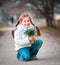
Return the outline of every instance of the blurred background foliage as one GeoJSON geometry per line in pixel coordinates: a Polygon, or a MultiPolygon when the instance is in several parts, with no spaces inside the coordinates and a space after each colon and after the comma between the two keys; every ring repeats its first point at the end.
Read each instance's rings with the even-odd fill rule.
{"type": "Polygon", "coordinates": [[[40,24],[42,25],[46,24],[48,28],[49,27],[53,28],[60,27],[60,0],[0,0],[0,27],[3,23],[4,25],[7,24],[11,24],[12,22],[12,24],[17,22],[18,18],[22,12],[28,12],[33,20],[35,21],[35,23],[41,22],[46,22],[43,24],[44,23],[40,24]]]}

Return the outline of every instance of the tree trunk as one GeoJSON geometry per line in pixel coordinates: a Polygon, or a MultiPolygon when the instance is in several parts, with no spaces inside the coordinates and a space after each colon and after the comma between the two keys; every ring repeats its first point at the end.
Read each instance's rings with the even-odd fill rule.
{"type": "Polygon", "coordinates": [[[46,17],[46,22],[48,27],[53,27],[53,23],[51,22],[54,20],[50,19],[52,18],[46,17]]]}

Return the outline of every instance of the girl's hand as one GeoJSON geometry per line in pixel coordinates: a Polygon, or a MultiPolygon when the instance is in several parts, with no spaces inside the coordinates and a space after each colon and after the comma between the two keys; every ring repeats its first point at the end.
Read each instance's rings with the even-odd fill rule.
{"type": "Polygon", "coordinates": [[[35,40],[34,36],[29,36],[29,40],[30,42],[35,41],[35,40]]]}

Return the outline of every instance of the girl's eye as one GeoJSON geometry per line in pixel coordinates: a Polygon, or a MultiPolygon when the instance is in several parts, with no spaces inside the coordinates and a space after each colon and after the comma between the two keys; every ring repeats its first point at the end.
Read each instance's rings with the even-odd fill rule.
{"type": "Polygon", "coordinates": [[[25,20],[24,22],[26,22],[25,20]]]}
{"type": "Polygon", "coordinates": [[[29,22],[29,20],[26,21],[29,22]]]}

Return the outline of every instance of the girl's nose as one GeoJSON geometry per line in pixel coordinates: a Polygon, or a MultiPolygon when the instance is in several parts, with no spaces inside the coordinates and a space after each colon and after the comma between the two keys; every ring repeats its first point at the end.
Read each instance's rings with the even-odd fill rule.
{"type": "Polygon", "coordinates": [[[28,23],[26,20],[26,25],[28,23]]]}

